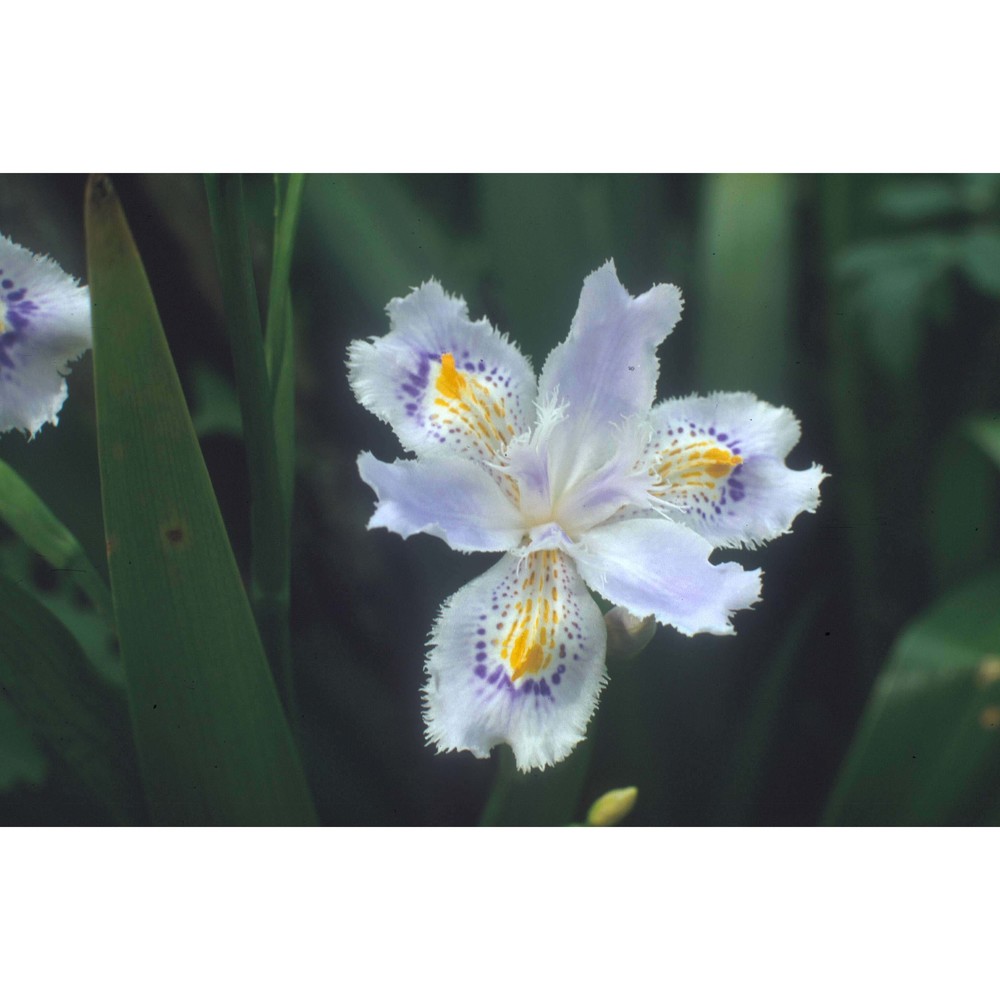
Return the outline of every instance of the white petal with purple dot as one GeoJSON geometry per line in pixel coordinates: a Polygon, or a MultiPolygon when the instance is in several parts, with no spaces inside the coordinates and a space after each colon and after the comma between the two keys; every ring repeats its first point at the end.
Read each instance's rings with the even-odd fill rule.
{"type": "Polygon", "coordinates": [[[18,428],[33,437],[45,423],[55,424],[67,394],[65,378],[69,362],[78,358],[92,345],[89,292],[51,260],[34,254],[0,235],[0,432],[18,428]]]}

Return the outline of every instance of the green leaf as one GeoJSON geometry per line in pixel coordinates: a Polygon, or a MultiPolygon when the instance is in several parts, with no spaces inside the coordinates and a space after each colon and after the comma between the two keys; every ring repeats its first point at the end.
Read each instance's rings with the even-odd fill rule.
{"type": "Polygon", "coordinates": [[[289,537],[294,491],[295,455],[294,400],[294,330],[289,280],[304,187],[304,174],[293,174],[284,186],[276,177],[275,206],[275,227],[265,335],[265,349],[273,399],[272,415],[282,495],[285,505],[283,531],[289,537]]]}
{"type": "Polygon", "coordinates": [[[15,583],[0,574],[0,688],[21,719],[51,752],[63,758],[96,797],[108,805],[118,820],[137,823],[143,819],[142,795],[125,699],[120,690],[100,678],[69,631],[46,608],[15,583]]]}
{"type": "Polygon", "coordinates": [[[113,621],[110,597],[106,583],[89,560],[77,539],[55,516],[48,507],[10,466],[0,460],[0,516],[17,535],[55,569],[67,571],[108,621],[113,621]]]}
{"type": "Polygon", "coordinates": [[[700,321],[696,344],[698,385],[714,390],[749,390],[776,404],[786,398],[787,361],[791,354],[791,314],[792,220],[795,180],[787,175],[713,175],[706,178],[703,211],[703,239],[700,255],[700,321]]]}
{"type": "MultiPolygon", "coordinates": [[[[295,703],[289,638],[290,570],[290,483],[284,489],[275,430],[275,396],[261,324],[247,228],[242,179],[239,175],[207,175],[206,186],[219,267],[227,327],[236,376],[249,475],[252,547],[251,564],[251,602],[268,662],[277,681],[287,713],[293,717],[295,703]]],[[[282,261],[280,266],[285,269],[291,261],[282,261]]],[[[272,339],[280,334],[272,329],[272,339]]],[[[276,369],[272,377],[281,378],[276,369]]]]}
{"type": "Polygon", "coordinates": [[[170,824],[302,824],[316,819],[302,769],[280,705],[146,277],[118,199],[108,179],[97,177],[88,184],[85,214],[94,337],[94,364],[103,506],[112,590],[140,766],[154,822],[170,824]]]}
{"type": "Polygon", "coordinates": [[[992,821],[1000,812],[1000,572],[994,571],[939,602],[903,631],[878,679],[827,808],[826,822],[837,824],[963,824],[992,821]]]}

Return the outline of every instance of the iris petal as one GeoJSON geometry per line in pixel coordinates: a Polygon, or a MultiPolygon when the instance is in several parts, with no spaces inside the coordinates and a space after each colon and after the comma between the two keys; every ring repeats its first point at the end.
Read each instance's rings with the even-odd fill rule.
{"type": "Polygon", "coordinates": [[[519,769],[543,768],[565,758],[583,737],[605,679],[606,628],[600,612],[567,555],[547,550],[519,558],[511,554],[445,601],[431,636],[432,648],[426,663],[425,712],[428,740],[442,750],[468,750],[478,757],[487,757],[492,747],[503,742],[512,747],[519,769]]]}
{"type": "Polygon", "coordinates": [[[799,423],[790,410],[765,404],[750,393],[720,393],[709,396],[670,400],[655,406],[650,417],[654,430],[645,458],[657,480],[651,492],[677,507],[671,516],[692,528],[716,546],[758,545],[790,530],[791,524],[800,513],[816,511],[819,501],[819,484],[826,475],[818,465],[799,472],[786,467],[785,458],[800,436],[799,423]]]}
{"type": "Polygon", "coordinates": [[[571,550],[578,570],[588,585],[608,599],[640,618],[653,615],[660,624],[670,625],[686,636],[700,633],[729,634],[734,631],[730,618],[734,612],[749,607],[758,600],[760,591],[760,570],[749,571],[734,563],[712,564],[708,561],[713,547],[690,529],[663,519],[640,518],[606,524],[588,532],[582,542],[571,550]]]}
{"type": "Polygon", "coordinates": [[[531,427],[536,380],[530,365],[519,350],[485,320],[471,322],[464,300],[446,295],[438,283],[430,280],[406,297],[389,302],[390,333],[371,342],[355,341],[349,347],[349,378],[359,402],[391,425],[403,445],[417,454],[454,454],[492,462],[510,439],[531,427]]]}
{"type": "Polygon", "coordinates": [[[642,295],[633,298],[619,281],[612,260],[587,277],[567,339],[550,353],[539,380],[539,395],[544,398],[555,395],[569,407],[567,423],[574,428],[578,439],[603,432],[605,428],[636,414],[646,415],[655,398],[658,373],[656,350],[680,318],[682,303],[679,289],[671,285],[657,285],[642,295]]]}
{"type": "Polygon", "coordinates": [[[89,292],[51,260],[34,254],[0,235],[0,432],[18,428],[33,436],[46,422],[55,424],[67,394],[65,379],[68,365],[92,345],[89,292]]]}
{"type": "Polygon", "coordinates": [[[365,451],[359,458],[358,465],[362,479],[377,493],[378,503],[368,527],[385,527],[405,537],[422,532],[441,538],[458,551],[508,551],[516,547],[524,534],[520,514],[486,469],[467,460],[446,455],[411,461],[381,462],[365,451]]]}

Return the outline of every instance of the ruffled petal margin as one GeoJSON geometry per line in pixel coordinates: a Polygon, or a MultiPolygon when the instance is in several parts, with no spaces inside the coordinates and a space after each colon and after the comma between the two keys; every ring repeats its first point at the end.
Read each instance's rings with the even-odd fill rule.
{"type": "Polygon", "coordinates": [[[389,302],[390,333],[369,342],[357,340],[349,346],[349,381],[360,403],[391,426],[404,447],[419,455],[442,454],[464,455],[492,462],[507,442],[530,427],[534,419],[535,377],[529,362],[512,343],[485,320],[470,321],[464,300],[447,295],[437,281],[426,282],[406,297],[389,302]]]}
{"type": "Polygon", "coordinates": [[[426,664],[427,682],[423,690],[427,739],[441,750],[467,750],[481,758],[488,757],[492,747],[505,742],[512,747],[518,768],[525,771],[552,765],[565,758],[583,737],[605,679],[606,628],[603,617],[565,553],[544,550],[519,558],[508,554],[491,569],[461,589],[444,603],[431,635],[431,647],[426,664]]]}
{"type": "Polygon", "coordinates": [[[650,417],[654,430],[647,453],[648,465],[658,480],[652,492],[677,507],[675,519],[696,531],[715,546],[756,546],[789,531],[798,514],[817,510],[820,484],[827,474],[817,464],[801,472],[787,468],[784,460],[801,435],[799,423],[791,411],[762,402],[751,393],[719,393],[708,396],[669,400],[655,406],[650,417]]]}
{"type": "Polygon", "coordinates": [[[657,348],[671,331],[681,315],[682,301],[679,289],[674,285],[659,284],[643,294],[633,298],[619,281],[613,261],[609,261],[586,278],[567,339],[550,352],[539,381],[539,395],[543,399],[555,396],[569,407],[566,421],[580,439],[636,414],[645,416],[655,400],[658,373],[657,348]]]}
{"type": "Polygon", "coordinates": [[[34,254],[0,235],[0,432],[19,428],[33,437],[45,423],[55,424],[67,394],[65,379],[69,362],[79,358],[92,344],[89,291],[51,260],[34,254]]]}

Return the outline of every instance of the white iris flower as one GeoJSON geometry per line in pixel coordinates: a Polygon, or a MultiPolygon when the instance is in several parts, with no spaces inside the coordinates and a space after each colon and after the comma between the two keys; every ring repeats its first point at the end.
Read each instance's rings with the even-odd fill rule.
{"type": "Polygon", "coordinates": [[[588,587],[640,618],[650,616],[686,635],[732,633],[731,614],[758,601],[761,571],[708,561],[715,546],[757,545],[787,531],[798,513],[817,509],[822,468],[790,471],[783,460],[800,436],[793,413],[761,402],[747,392],[655,402],[658,369],[656,350],[681,316],[680,291],[662,284],[633,299],[619,281],[612,261],[587,277],[567,340],[552,351],[538,379],[520,351],[485,320],[470,322],[464,300],[447,296],[435,280],[389,303],[390,333],[349,347],[349,377],[360,403],[387,422],[417,459],[385,463],[364,452],[358,460],[361,476],[379,498],[369,527],[385,527],[405,537],[421,531],[441,538],[458,551],[506,552],[496,565],[445,601],[431,635],[424,692],[427,738],[441,750],[466,750],[485,758],[498,743],[510,744],[522,771],[558,763],[583,737],[605,679],[606,625],[588,587]]]}
{"type": "Polygon", "coordinates": [[[0,433],[18,428],[33,437],[45,423],[55,424],[67,394],[66,377],[69,362],[80,357],[92,344],[89,292],[50,259],[35,255],[0,234],[0,433]]]}

